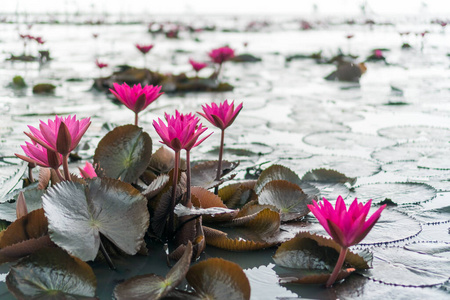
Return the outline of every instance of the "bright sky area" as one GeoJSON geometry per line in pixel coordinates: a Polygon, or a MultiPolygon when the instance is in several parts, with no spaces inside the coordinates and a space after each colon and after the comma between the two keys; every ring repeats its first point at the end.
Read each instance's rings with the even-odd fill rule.
{"type": "Polygon", "coordinates": [[[313,12],[316,5],[318,13],[329,15],[355,15],[361,12],[360,8],[363,3],[367,3],[369,13],[373,12],[378,15],[399,14],[417,15],[421,14],[438,15],[450,15],[450,0],[444,0],[278,0],[274,1],[260,0],[228,0],[224,1],[202,0],[164,0],[160,1],[150,0],[25,0],[2,0],[0,13],[13,13],[17,10],[21,12],[36,13],[54,12],[59,13],[89,12],[117,14],[121,12],[127,14],[131,13],[168,14],[203,14],[207,13],[216,14],[251,14],[264,15],[275,14],[306,15],[313,12]]]}

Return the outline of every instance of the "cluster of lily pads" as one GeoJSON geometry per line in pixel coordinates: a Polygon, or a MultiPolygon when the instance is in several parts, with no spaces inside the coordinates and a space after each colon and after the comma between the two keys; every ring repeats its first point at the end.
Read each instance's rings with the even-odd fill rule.
{"type": "Polygon", "coordinates": [[[0,206],[0,217],[5,228],[0,234],[0,263],[16,261],[6,279],[9,291],[20,299],[77,297],[81,299],[96,297],[96,278],[88,261],[104,261],[114,270],[117,257],[152,254],[148,247],[168,247],[167,261],[177,261],[165,277],[151,274],[128,278],[114,288],[115,299],[161,299],[167,296],[171,299],[250,299],[250,282],[238,264],[218,258],[196,262],[207,246],[234,251],[249,251],[279,246],[273,259],[280,266],[293,269],[281,282],[333,284],[337,280],[342,280],[356,269],[368,269],[371,262],[370,252],[355,253],[347,249],[362,240],[377,221],[385,205],[368,217],[371,201],[364,205],[356,200],[347,208],[342,197],[337,198],[335,208],[326,199],[317,203],[323,181],[339,185],[353,185],[355,180],[335,171],[323,169],[312,170],[301,178],[284,165],[273,165],[264,170],[257,179],[223,184],[235,177],[233,171],[240,163],[223,160],[225,130],[232,124],[243,107],[227,101],[203,106],[200,115],[221,131],[221,141],[218,161],[193,162],[191,169],[190,151],[209,137],[198,116],[177,112],[154,121],[153,126],[165,146],[153,152],[151,136],[138,125],[138,114],[161,95],[159,86],[117,85],[110,91],[135,114],[135,125],[129,124],[116,127],[102,138],[96,149],[92,164],[87,162],[80,175],[69,172],[69,156],[91,124],[90,118],[77,120],[76,116],[60,117],[40,123],[39,128],[29,126],[30,132],[25,134],[32,140],[21,147],[26,155],[15,154],[26,162],[2,190],[2,202],[9,201],[0,206]],[[300,221],[311,211],[333,239],[311,233],[306,230],[281,231],[281,225],[300,221]],[[40,166],[38,179],[34,181],[32,169],[40,166]],[[24,181],[24,188],[13,190],[18,181],[24,181]],[[189,287],[178,287],[185,278],[189,287]],[[23,174],[28,166],[30,173],[24,180],[23,174]],[[186,160],[181,159],[181,151],[186,152],[186,160]]]}

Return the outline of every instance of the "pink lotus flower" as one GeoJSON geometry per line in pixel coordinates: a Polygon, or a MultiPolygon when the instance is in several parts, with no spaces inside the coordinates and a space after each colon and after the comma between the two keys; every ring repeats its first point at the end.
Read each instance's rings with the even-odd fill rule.
{"type": "Polygon", "coordinates": [[[347,248],[358,243],[367,235],[379,218],[381,213],[386,206],[386,205],[381,206],[366,222],[367,215],[371,206],[371,200],[364,205],[362,203],[358,203],[356,197],[347,211],[343,198],[339,195],[334,210],[330,203],[323,197],[323,203],[317,203],[313,200],[313,205],[308,205],[308,207],[330,236],[340,245],[347,248]]]}
{"type": "Polygon", "coordinates": [[[214,49],[210,52],[208,54],[213,61],[214,63],[221,64],[224,62],[229,60],[234,57],[234,50],[230,48],[227,46],[219,48],[215,49],[214,49]]]}
{"type": "Polygon", "coordinates": [[[192,66],[195,71],[198,72],[204,68],[208,66],[208,64],[206,63],[197,62],[191,59],[189,59],[189,62],[192,66]]]}
{"type": "Polygon", "coordinates": [[[92,164],[88,162],[86,162],[84,167],[83,168],[79,168],[81,176],[86,179],[88,178],[92,178],[97,177],[97,175],[94,168],[92,164]]]}
{"type": "Polygon", "coordinates": [[[69,153],[76,147],[91,123],[89,118],[77,120],[75,114],[72,118],[70,115],[66,117],[60,117],[56,116],[54,120],[49,119],[47,124],[41,120],[40,122],[39,129],[32,126],[28,126],[31,132],[31,133],[24,132],[25,134],[37,143],[49,150],[65,155],[69,153]]]}
{"type": "Polygon", "coordinates": [[[99,61],[98,60],[97,58],[95,62],[97,66],[100,70],[101,69],[107,67],[108,65],[107,63],[103,63],[99,61]]]}
{"type": "Polygon", "coordinates": [[[171,116],[166,113],[165,118],[167,122],[167,126],[159,117],[158,122],[153,120],[153,126],[163,141],[159,141],[176,151],[184,149],[188,151],[202,143],[205,139],[211,135],[212,133],[197,142],[197,140],[201,134],[208,129],[200,123],[198,126],[199,119],[191,114],[184,115],[176,111],[175,116],[171,116]]]}
{"type": "Polygon", "coordinates": [[[214,103],[211,104],[211,106],[207,105],[202,106],[204,113],[197,112],[207,119],[210,123],[219,128],[223,130],[230,126],[232,124],[239,113],[243,106],[242,103],[234,109],[234,101],[229,104],[226,100],[218,105],[214,103]]]}
{"type": "Polygon", "coordinates": [[[135,45],[138,50],[143,54],[145,55],[146,54],[155,46],[151,44],[152,45],[145,45],[137,44],[135,45]]]}
{"type": "Polygon", "coordinates": [[[164,93],[160,93],[161,86],[146,85],[142,89],[141,84],[135,85],[132,88],[125,83],[121,85],[114,83],[114,89],[109,89],[115,96],[115,97],[131,110],[135,113],[135,123],[137,126],[137,117],[138,113],[146,108],[150,104],[160,97],[164,93]]]}
{"type": "Polygon", "coordinates": [[[51,150],[47,150],[47,149],[38,144],[34,144],[25,142],[26,145],[21,145],[21,147],[27,156],[19,155],[21,154],[14,154],[19,158],[30,163],[34,163],[42,167],[47,167],[55,169],[58,169],[62,162],[62,155],[55,152],[51,150]]]}
{"type": "Polygon", "coordinates": [[[382,51],[380,49],[376,49],[374,52],[375,57],[378,58],[379,58],[383,57],[382,51]]]}
{"type": "Polygon", "coordinates": [[[347,210],[344,200],[339,196],[336,203],[335,208],[323,197],[323,203],[318,203],[314,200],[312,205],[308,205],[308,207],[334,241],[338,243],[341,247],[341,251],[338,260],[334,269],[326,284],[327,287],[331,286],[335,281],[345,260],[348,247],[355,245],[361,241],[369,232],[378,220],[382,211],[387,205],[382,206],[366,220],[371,204],[371,199],[365,205],[358,203],[356,198],[347,210]]]}
{"type": "Polygon", "coordinates": [[[346,36],[347,39],[351,39],[355,36],[352,34],[350,34],[346,36]]]}

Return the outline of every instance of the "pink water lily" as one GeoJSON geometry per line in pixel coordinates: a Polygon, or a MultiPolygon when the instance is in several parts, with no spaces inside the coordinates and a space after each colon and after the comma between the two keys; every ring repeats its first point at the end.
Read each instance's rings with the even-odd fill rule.
{"type": "Polygon", "coordinates": [[[174,212],[177,185],[178,183],[178,173],[180,161],[180,153],[182,149],[186,150],[186,163],[187,167],[186,176],[186,183],[187,195],[186,202],[189,207],[191,194],[190,189],[190,169],[190,150],[202,143],[205,139],[209,137],[212,133],[198,141],[200,136],[208,129],[201,124],[198,124],[199,119],[192,114],[182,114],[177,111],[171,116],[166,113],[165,118],[167,122],[167,126],[159,117],[158,121],[154,120],[153,125],[156,131],[162,139],[160,142],[175,150],[175,159],[173,175],[173,180],[170,211],[168,227],[168,234],[172,236],[174,232],[173,228],[174,212]]]}
{"type": "Polygon", "coordinates": [[[223,130],[230,126],[232,124],[239,113],[243,106],[242,103],[237,106],[235,110],[234,105],[234,100],[229,105],[228,100],[226,100],[218,105],[215,103],[211,103],[211,105],[206,105],[208,104],[202,106],[204,113],[199,112],[197,113],[201,115],[207,119],[210,123],[219,128],[223,130]]]}
{"type": "MultiPolygon", "coordinates": [[[[215,126],[221,129],[221,139],[219,153],[218,166],[217,171],[216,180],[219,180],[222,175],[222,161],[224,142],[224,135],[225,129],[233,123],[240,111],[243,107],[243,103],[239,104],[235,110],[234,105],[234,100],[230,105],[226,99],[224,102],[219,104],[213,103],[210,106],[206,105],[202,106],[204,113],[197,112],[204,117],[215,126]]],[[[216,187],[215,192],[217,195],[218,187],[216,187]]]]}
{"type": "Polygon", "coordinates": [[[137,45],[135,45],[138,50],[143,54],[145,55],[146,54],[155,46],[151,44],[149,45],[135,44],[137,45]]]}
{"type": "Polygon", "coordinates": [[[90,118],[88,118],[77,120],[76,115],[72,116],[70,115],[66,117],[55,116],[55,120],[48,119],[48,122],[40,121],[39,129],[32,126],[28,126],[31,132],[31,133],[24,132],[31,139],[49,150],[65,155],[71,152],[79,143],[82,137],[89,127],[91,123],[90,118]],[[64,148],[64,150],[60,149],[64,148]]]}
{"type": "Polygon", "coordinates": [[[221,64],[224,62],[229,60],[234,57],[234,50],[227,46],[219,48],[215,49],[214,49],[210,52],[208,54],[214,63],[221,64]]]}
{"type": "Polygon", "coordinates": [[[189,59],[189,62],[192,66],[195,71],[198,72],[204,68],[208,66],[208,64],[206,63],[198,62],[191,59],[189,59]]]}
{"type": "Polygon", "coordinates": [[[91,163],[87,162],[86,162],[84,167],[83,168],[79,168],[81,176],[86,179],[88,178],[92,178],[97,177],[97,175],[95,171],[95,169],[91,163]]]}
{"type": "Polygon", "coordinates": [[[171,116],[166,113],[165,118],[167,122],[167,126],[159,117],[158,121],[153,121],[153,126],[163,141],[160,142],[171,148],[175,151],[179,151],[183,149],[190,150],[194,147],[196,147],[212,134],[212,133],[198,141],[197,141],[200,135],[208,129],[201,124],[198,124],[199,120],[198,118],[191,114],[182,114],[176,111],[175,115],[171,116]]]}
{"type": "Polygon", "coordinates": [[[312,205],[308,205],[308,207],[334,241],[338,243],[341,247],[341,252],[338,261],[332,274],[327,282],[327,286],[331,286],[335,281],[344,262],[348,247],[358,244],[361,240],[365,238],[369,232],[378,220],[382,212],[386,205],[380,207],[366,220],[372,202],[370,199],[366,204],[358,203],[356,197],[347,210],[347,208],[342,197],[338,196],[334,209],[327,199],[323,198],[323,203],[318,203],[314,200],[312,205]]]}
{"type": "Polygon", "coordinates": [[[131,110],[135,113],[135,125],[137,125],[137,116],[139,112],[145,109],[149,105],[157,99],[163,94],[160,90],[161,90],[161,86],[145,85],[147,86],[142,87],[141,84],[134,85],[131,87],[124,83],[121,85],[117,83],[114,83],[114,89],[109,89],[115,96],[115,97],[131,110]]]}
{"type": "Polygon", "coordinates": [[[70,153],[78,144],[91,123],[89,118],[77,120],[75,114],[72,118],[70,115],[66,117],[55,116],[55,120],[48,119],[48,124],[41,120],[40,122],[39,129],[32,126],[28,126],[31,132],[29,133],[25,132],[26,135],[36,143],[46,148],[49,152],[53,152],[61,154],[65,177],[65,180],[70,180],[70,174],[68,168],[68,157],[70,153]]]}
{"type": "Polygon", "coordinates": [[[108,66],[108,64],[106,63],[100,62],[97,58],[95,62],[97,66],[99,69],[102,69],[108,66]]]}
{"type": "Polygon", "coordinates": [[[27,157],[19,154],[14,154],[19,158],[30,163],[34,163],[42,167],[46,167],[50,168],[57,169],[61,166],[62,162],[62,155],[55,152],[51,150],[48,150],[42,146],[36,143],[25,142],[25,145],[20,145],[27,157]]]}

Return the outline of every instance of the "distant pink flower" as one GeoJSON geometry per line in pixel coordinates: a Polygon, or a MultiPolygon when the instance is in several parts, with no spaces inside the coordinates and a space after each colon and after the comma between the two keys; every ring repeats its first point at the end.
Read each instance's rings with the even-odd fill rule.
{"type": "Polygon", "coordinates": [[[134,85],[132,88],[125,83],[121,85],[114,82],[114,89],[109,90],[114,94],[116,98],[120,101],[136,114],[143,110],[150,104],[160,97],[164,93],[160,93],[161,86],[146,85],[142,89],[141,84],[134,85]]]}
{"type": "Polygon", "coordinates": [[[99,61],[98,60],[97,58],[95,62],[97,66],[97,67],[101,69],[107,67],[108,65],[107,63],[103,63],[99,61]]]}
{"type": "Polygon", "coordinates": [[[192,66],[195,71],[198,72],[204,68],[208,66],[208,64],[207,63],[197,62],[191,59],[189,59],[189,62],[192,66]]]}
{"type": "Polygon", "coordinates": [[[34,37],[34,39],[37,43],[42,45],[43,44],[46,42],[41,38],[43,37],[34,37]]]}
{"type": "Polygon", "coordinates": [[[93,33],[92,35],[95,40],[99,35],[98,33],[93,33]]]}
{"type": "Polygon", "coordinates": [[[371,204],[371,199],[364,205],[355,199],[347,210],[346,206],[342,197],[339,196],[336,203],[335,208],[323,197],[323,203],[318,204],[315,200],[312,205],[308,205],[308,207],[330,236],[340,245],[345,248],[358,244],[369,232],[375,224],[379,218],[381,213],[386,206],[386,205],[381,206],[366,222],[366,220],[371,204]]]}
{"type": "Polygon", "coordinates": [[[86,162],[84,167],[83,168],[79,168],[81,176],[86,179],[88,178],[92,178],[97,177],[97,175],[95,171],[95,169],[91,163],[87,162],[86,162]]]}
{"type": "Polygon", "coordinates": [[[229,60],[234,57],[234,50],[230,48],[227,46],[219,48],[215,49],[214,49],[210,52],[208,54],[213,61],[214,63],[221,64],[224,62],[229,60]]]}
{"type": "Polygon", "coordinates": [[[204,113],[197,112],[207,119],[210,123],[219,128],[223,130],[230,126],[232,124],[239,113],[243,106],[242,103],[237,106],[235,110],[234,105],[234,100],[230,105],[226,99],[224,102],[218,105],[215,103],[211,103],[211,106],[207,105],[207,104],[202,106],[204,113]]]}
{"type": "Polygon", "coordinates": [[[380,49],[376,49],[374,52],[375,57],[378,58],[379,58],[383,57],[382,51],[380,49]]]}
{"type": "Polygon", "coordinates": [[[145,55],[146,54],[155,46],[151,44],[149,45],[145,45],[137,44],[135,45],[138,50],[143,54],[145,55]]]}
{"type": "Polygon", "coordinates": [[[155,119],[152,124],[163,141],[159,141],[171,148],[176,152],[184,149],[188,151],[202,143],[205,139],[211,135],[212,133],[198,141],[197,141],[201,134],[208,130],[201,123],[198,125],[199,119],[191,114],[184,115],[176,111],[175,115],[171,116],[166,113],[165,118],[167,122],[167,126],[159,117],[157,122],[155,119]]]}
{"type": "Polygon", "coordinates": [[[346,36],[347,39],[351,39],[355,36],[352,34],[350,34],[346,36]]]}
{"type": "Polygon", "coordinates": [[[40,122],[39,129],[32,126],[28,126],[31,132],[31,133],[24,132],[25,134],[37,143],[49,150],[65,155],[69,153],[76,147],[91,123],[89,118],[77,120],[75,114],[72,118],[70,115],[66,117],[60,117],[56,116],[54,120],[49,119],[47,123],[41,120],[40,122]],[[64,132],[60,132],[60,130],[64,130],[64,132]]]}
{"type": "Polygon", "coordinates": [[[56,169],[62,164],[62,155],[54,152],[45,148],[38,144],[34,144],[25,142],[26,145],[21,145],[21,147],[27,156],[25,156],[18,154],[14,154],[19,158],[30,163],[34,163],[42,167],[48,167],[56,169]]]}

